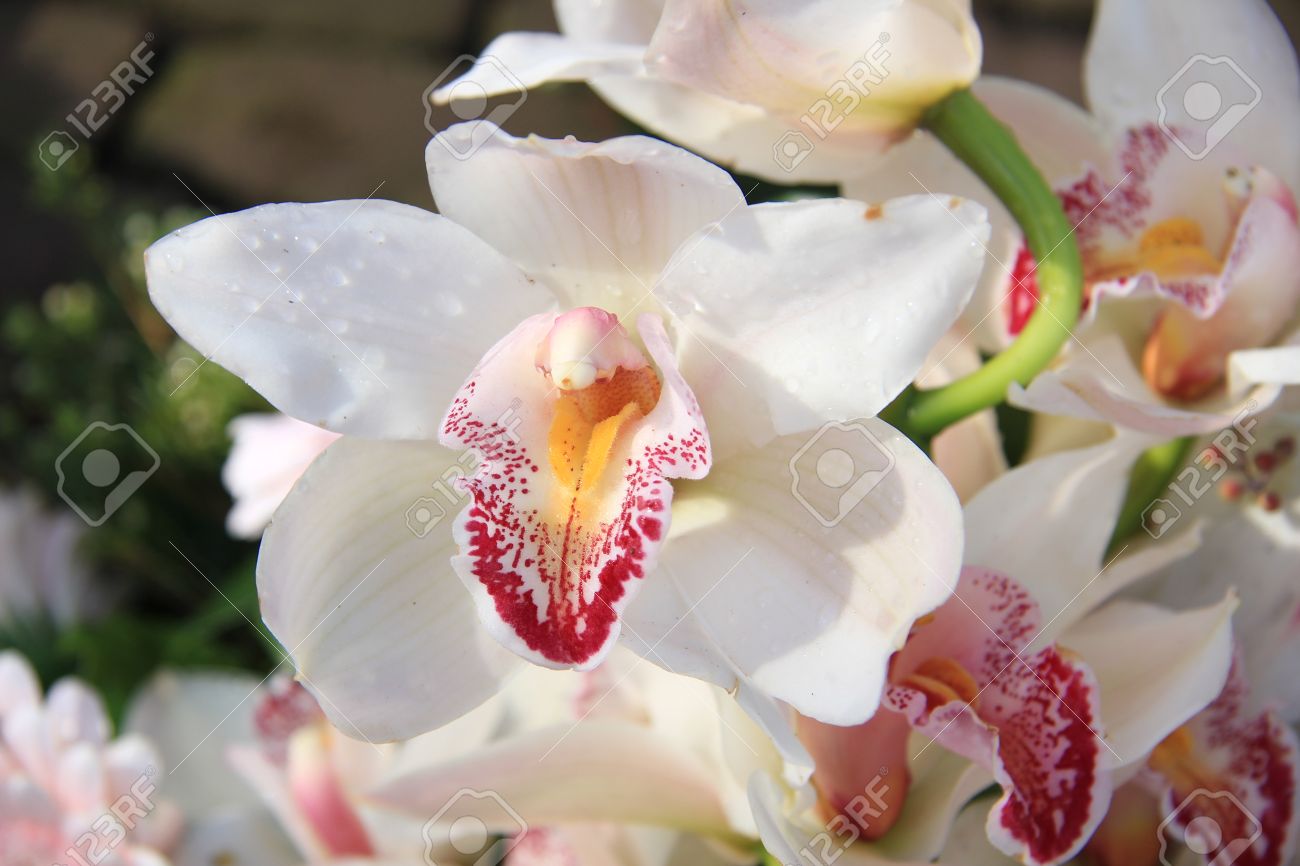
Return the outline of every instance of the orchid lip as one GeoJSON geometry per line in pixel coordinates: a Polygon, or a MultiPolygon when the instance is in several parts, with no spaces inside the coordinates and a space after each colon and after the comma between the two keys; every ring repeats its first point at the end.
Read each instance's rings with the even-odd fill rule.
{"type": "Polygon", "coordinates": [[[672,349],[657,317],[645,314],[637,321],[639,338],[656,366],[613,314],[591,306],[544,314],[526,320],[489,352],[457,396],[443,426],[442,444],[475,450],[481,459],[477,473],[461,482],[472,498],[452,532],[462,553],[452,563],[473,594],[483,623],[500,642],[527,659],[546,666],[588,669],[601,661],[620,632],[622,611],[648,572],[666,535],[671,509],[671,477],[703,477],[711,461],[706,428],[694,396],[675,369],[672,349]],[[505,437],[495,421],[508,402],[519,406],[519,424],[505,437]]]}

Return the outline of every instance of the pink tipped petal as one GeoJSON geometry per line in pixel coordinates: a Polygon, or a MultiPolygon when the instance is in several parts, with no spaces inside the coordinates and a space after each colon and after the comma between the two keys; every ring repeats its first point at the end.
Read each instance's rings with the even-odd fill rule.
{"type": "Polygon", "coordinates": [[[956,597],[938,610],[932,621],[918,627],[897,659],[886,694],[886,706],[905,715],[916,730],[993,771],[1004,792],[988,819],[989,838],[1000,850],[1034,864],[1059,864],[1078,852],[1104,817],[1109,801],[1111,784],[1099,732],[1099,687],[1090,670],[1074,657],[1052,646],[1028,656],[1021,655],[1039,629],[1040,617],[1032,598],[1014,581],[993,571],[966,568],[956,597]]]}
{"type": "Polygon", "coordinates": [[[21,707],[35,707],[41,702],[42,696],[39,682],[29,662],[21,655],[14,651],[0,652],[0,724],[9,713],[21,707]]]}
{"type": "MultiPolygon", "coordinates": [[[[451,126],[426,146],[426,159],[432,191],[441,213],[474,232],[559,296],[563,307],[596,306],[626,317],[636,308],[645,311],[654,282],[677,248],[696,231],[745,205],[741,191],[726,172],[684,150],[644,136],[625,136],[598,143],[511,136],[485,120],[451,126]],[[473,146],[473,159],[460,158],[460,153],[473,146]]],[[[507,307],[523,314],[530,308],[507,307]]]]}
{"type": "Polygon", "coordinates": [[[368,834],[355,809],[349,801],[333,762],[328,740],[331,733],[327,727],[318,725],[302,729],[291,738],[288,759],[288,787],[299,809],[331,856],[367,856],[375,853],[368,834]]]}
{"type": "Polygon", "coordinates": [[[531,281],[497,251],[452,220],[392,201],[367,200],[301,204],[273,204],[206,219],[173,233],[150,247],[145,259],[150,295],[161,314],[201,353],[245,379],[277,408],[302,420],[343,433],[399,439],[432,437],[456,382],[492,342],[522,316],[550,306],[551,293],[531,281]]]}
{"type": "Polygon", "coordinates": [[[696,400],[678,373],[661,322],[649,314],[638,319],[639,332],[662,377],[661,385],[651,369],[620,367],[618,375],[568,394],[550,385],[534,366],[539,346],[551,345],[552,331],[563,318],[548,314],[528,319],[490,351],[462,389],[443,424],[443,445],[475,450],[483,464],[463,482],[473,501],[455,521],[455,536],[462,553],[452,563],[473,595],[486,627],[504,646],[544,666],[590,668],[601,661],[619,634],[619,614],[633,598],[667,534],[672,496],[671,478],[701,478],[708,470],[711,460],[707,433],[696,400]]]}
{"type": "Polygon", "coordinates": [[[1300,748],[1295,731],[1270,710],[1252,716],[1247,709],[1249,687],[1238,663],[1234,665],[1225,689],[1211,705],[1163,743],[1152,756],[1151,765],[1164,779],[1163,806],[1172,830],[1182,833],[1207,852],[1206,862],[1243,864],[1247,866],[1284,866],[1293,862],[1300,833],[1300,814],[1297,810],[1297,788],[1300,783],[1300,748]],[[1217,831],[1217,837],[1208,834],[1209,829],[1217,831]]]}
{"type": "Polygon", "coordinates": [[[235,501],[227,520],[227,529],[233,536],[252,539],[259,537],[279,505],[308,466],[339,435],[289,416],[278,414],[248,414],[237,417],[230,423],[228,431],[233,443],[222,472],[223,483],[235,501]]]}
{"type": "Polygon", "coordinates": [[[110,733],[110,723],[101,698],[83,682],[68,677],[54,684],[46,698],[46,720],[48,736],[57,747],[77,741],[86,741],[98,746],[104,745],[108,740],[110,733]]]}

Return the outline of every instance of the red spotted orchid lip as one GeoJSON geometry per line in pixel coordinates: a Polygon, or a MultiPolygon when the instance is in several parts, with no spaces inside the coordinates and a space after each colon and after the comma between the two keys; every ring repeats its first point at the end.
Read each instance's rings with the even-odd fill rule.
{"type": "Polygon", "coordinates": [[[491,350],[457,395],[442,427],[441,442],[448,447],[474,449],[482,460],[476,472],[462,482],[472,499],[453,527],[461,553],[452,560],[498,639],[528,659],[547,666],[591,668],[602,660],[619,634],[619,615],[646,576],[667,533],[672,501],[671,478],[703,478],[712,462],[707,429],[695,397],[678,373],[660,320],[649,313],[638,320],[639,334],[660,372],[653,370],[615,316],[595,307],[529,318],[491,350]],[[519,423],[509,432],[495,418],[515,405],[519,423]]]}

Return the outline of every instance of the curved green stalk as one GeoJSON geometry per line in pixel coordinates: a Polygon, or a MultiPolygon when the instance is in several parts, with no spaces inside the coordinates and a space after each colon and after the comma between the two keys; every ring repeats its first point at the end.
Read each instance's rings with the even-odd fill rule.
{"type": "Polygon", "coordinates": [[[1038,306],[1013,344],[971,374],[940,388],[905,392],[893,413],[902,431],[917,441],[924,441],[957,421],[1002,402],[1012,381],[1025,385],[1051,361],[1070,335],[1079,315],[1083,286],[1082,264],[1072,228],[1051,188],[1020,147],[1012,133],[967,89],[952,94],[928,110],[922,123],[996,194],[1019,224],[1037,264],[1038,306]]]}

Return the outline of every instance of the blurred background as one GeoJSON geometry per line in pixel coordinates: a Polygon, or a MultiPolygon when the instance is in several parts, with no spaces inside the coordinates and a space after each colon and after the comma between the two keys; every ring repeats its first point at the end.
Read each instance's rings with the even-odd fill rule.
{"type": "MultiPolygon", "coordinates": [[[[0,8],[0,128],[4,279],[0,310],[0,649],[16,645],[35,661],[45,679],[77,672],[103,689],[114,709],[157,665],[268,668],[282,657],[260,631],[253,577],[257,543],[231,538],[224,529],[230,501],[219,476],[230,445],[226,427],[237,414],[268,409],[251,390],[180,343],[147,303],[140,252],[159,235],[204,216],[273,201],[380,197],[430,207],[421,153],[428,138],[422,94],[459,56],[478,53],[498,32],[556,29],[549,3],[544,0],[57,0],[33,3],[9,1],[0,8]],[[158,456],[158,470],[100,526],[74,515],[57,496],[60,455],[94,423],[127,424],[158,456]],[[70,126],[70,113],[88,128],[70,126]]],[[[1081,95],[1079,66],[1093,6],[1089,0],[985,0],[974,3],[985,40],[985,72],[1033,80],[1077,101],[1081,95]]],[[[556,85],[534,92],[505,125],[510,131],[597,140],[636,130],[581,85],[556,85]]],[[[1273,0],[1294,41],[1300,33],[1300,2],[1273,0]]],[[[457,119],[441,108],[431,118],[437,129],[457,119]]],[[[779,192],[762,186],[755,198],[779,192]]]]}

